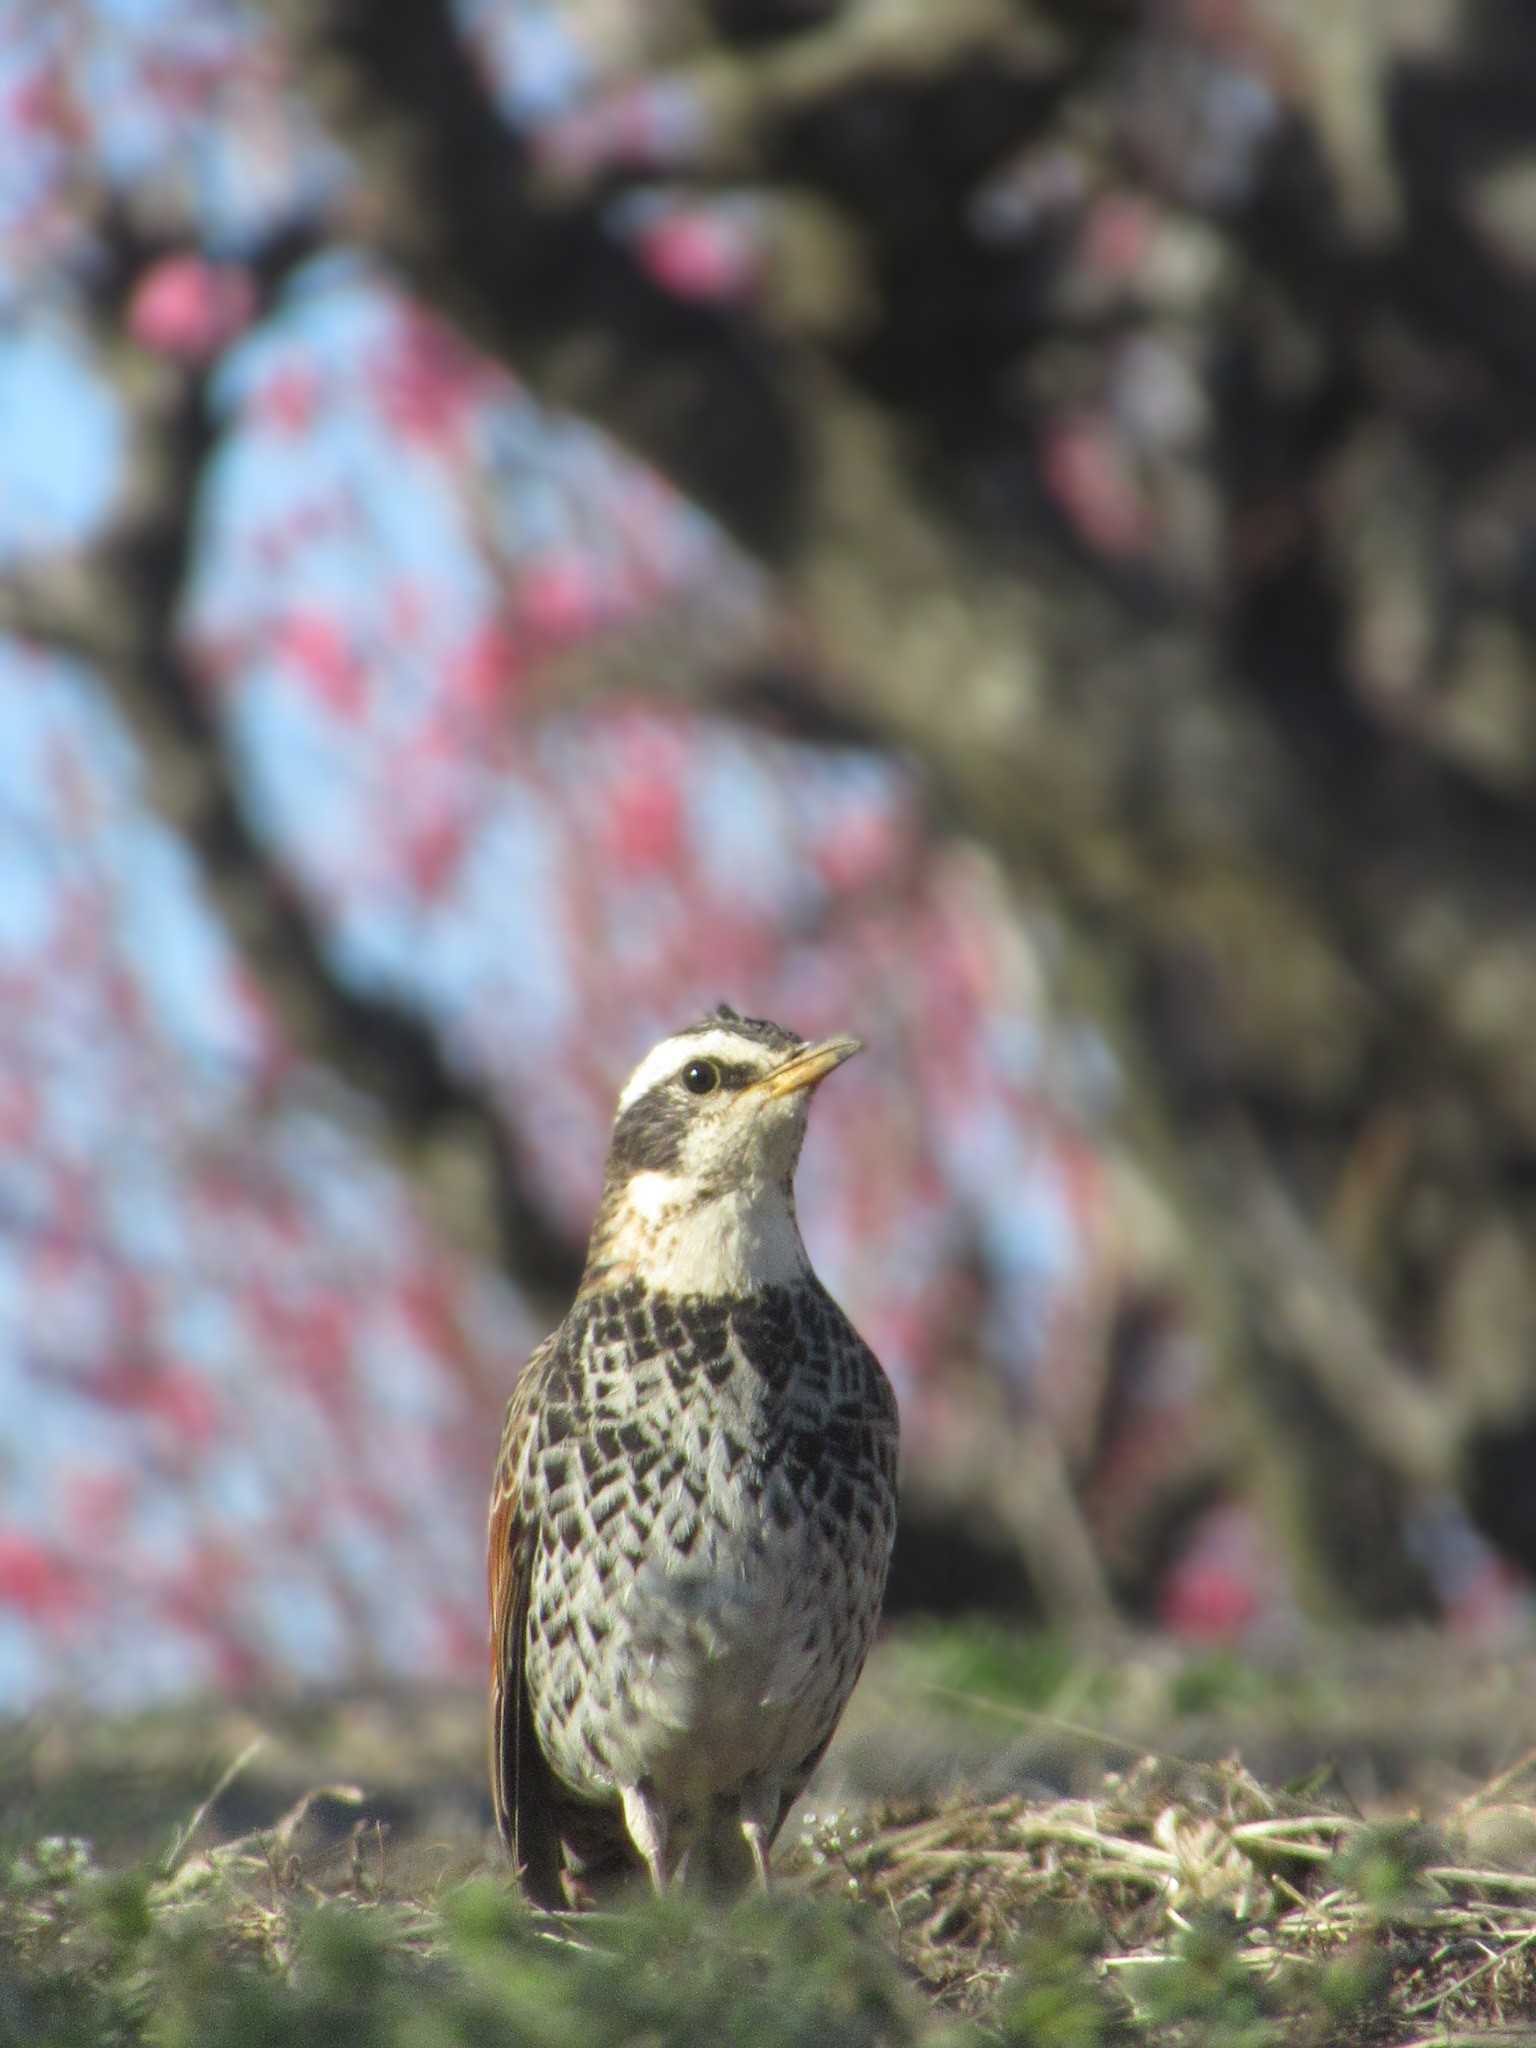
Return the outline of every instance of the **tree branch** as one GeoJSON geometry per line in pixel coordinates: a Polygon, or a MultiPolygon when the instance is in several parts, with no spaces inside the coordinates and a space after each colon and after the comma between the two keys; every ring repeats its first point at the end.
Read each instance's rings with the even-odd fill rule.
{"type": "Polygon", "coordinates": [[[632,259],[593,201],[564,202],[541,192],[530,150],[496,111],[442,0],[395,0],[385,9],[367,0],[263,0],[296,55],[296,69],[329,128],[352,152],[369,182],[366,228],[428,298],[547,400],[593,420],[666,473],[753,552],[772,564],[790,555],[800,532],[804,456],[798,418],[779,364],[751,327],[728,312],[685,302],[663,291],[632,259]]]}

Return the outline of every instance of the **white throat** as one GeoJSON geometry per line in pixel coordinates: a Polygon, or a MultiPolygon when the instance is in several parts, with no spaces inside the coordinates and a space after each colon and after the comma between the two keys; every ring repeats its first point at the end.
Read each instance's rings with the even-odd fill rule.
{"type": "Polygon", "coordinates": [[[636,1270],[649,1287],[672,1294],[742,1294],[767,1285],[788,1284],[809,1275],[809,1263],[799,1232],[791,1194],[781,1185],[768,1182],[750,1183],[701,1201],[687,1180],[653,1170],[636,1174],[627,1185],[614,1240],[634,1252],[636,1270]]]}

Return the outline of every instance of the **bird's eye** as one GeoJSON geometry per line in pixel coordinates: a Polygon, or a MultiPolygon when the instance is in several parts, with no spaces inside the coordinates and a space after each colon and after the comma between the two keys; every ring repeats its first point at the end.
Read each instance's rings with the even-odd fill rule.
{"type": "Polygon", "coordinates": [[[693,1094],[702,1096],[715,1090],[720,1084],[720,1071],[714,1063],[708,1060],[699,1059],[690,1062],[683,1071],[682,1077],[685,1087],[693,1094]]]}

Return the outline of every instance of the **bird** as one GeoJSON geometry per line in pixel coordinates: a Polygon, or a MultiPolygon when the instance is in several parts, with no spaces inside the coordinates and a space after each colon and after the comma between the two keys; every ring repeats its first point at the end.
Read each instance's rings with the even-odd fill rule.
{"type": "Polygon", "coordinates": [[[529,1902],[553,1911],[604,1903],[630,1886],[686,1884],[725,1897],[768,1882],[771,1845],[828,1745],[861,1670],[879,1619],[896,1525],[898,1425],[895,1397],[880,1364],[814,1273],[797,1222],[793,1185],[813,1091],[862,1046],[848,1035],[812,1041],[726,1005],[663,1040],[643,1057],[621,1091],[582,1279],[569,1312],[522,1369],[508,1405],[489,1509],[490,1777],[496,1823],[529,1902]]]}

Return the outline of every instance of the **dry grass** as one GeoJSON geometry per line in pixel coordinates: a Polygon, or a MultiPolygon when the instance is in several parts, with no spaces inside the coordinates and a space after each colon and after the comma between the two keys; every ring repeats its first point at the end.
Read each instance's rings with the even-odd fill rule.
{"type": "Polygon", "coordinates": [[[1203,1936],[1224,1929],[1226,1952],[1271,1995],[1275,2018],[1313,2000],[1321,1976],[1343,1963],[1365,1988],[1352,2037],[1398,2043],[1498,2038],[1488,2030],[1520,2025],[1536,2040],[1536,1806],[1518,1797],[1536,1781],[1535,1750],[1432,1828],[1413,1818],[1374,1821],[1264,1787],[1237,1761],[1202,1766],[1150,1757],[1106,1778],[1099,1796],[1039,1802],[1013,1797],[980,1804],[958,1797],[935,1810],[885,1813],[866,1825],[833,1816],[814,1822],[792,1867],[800,1883],[878,1904],[904,1962],[943,2003],[979,2016],[990,2011],[1017,1964],[1020,1936],[1034,1924],[1071,1918],[1098,1931],[1095,1969],[1120,1987],[1137,2019],[1152,2026],[1160,2016],[1157,1975],[1183,1966],[1203,1936]]]}
{"type": "Polygon", "coordinates": [[[57,1836],[0,1851],[0,2045],[295,2043],[331,2038],[388,2048],[514,2041],[550,2048],[604,2048],[620,2043],[891,2044],[891,2048],[1105,2048],[1167,2042],[1181,2048],[1423,2048],[1536,2040],[1536,1752],[1424,1814],[1394,1802],[1361,1813],[1341,1791],[1267,1786],[1241,1763],[1147,1754],[1068,1796],[922,1794],[814,1813],[781,1852],[778,1895],[721,1917],[679,1899],[576,1922],[522,1913],[488,1847],[466,1749],[476,1712],[443,1704],[350,1710],[323,1741],[307,1721],[279,1767],[226,1716],[194,1742],[185,1723],[54,1725],[0,1749],[10,1784],[32,1782],[32,1818],[94,1806],[110,1841],[113,1787],[132,1789],[133,1843],[95,1859],[78,1840],[57,1836]],[[168,1774],[161,1826],[144,1831],[146,1755],[168,1774]],[[293,1782],[293,1773],[341,1757],[367,1782],[293,1782]],[[417,1728],[417,1806],[404,1804],[406,1727],[417,1728]],[[187,1799],[176,1757],[192,1758],[202,1795],[187,1799]],[[230,1817],[265,1804],[268,1817],[230,1832],[230,1817]]]}

